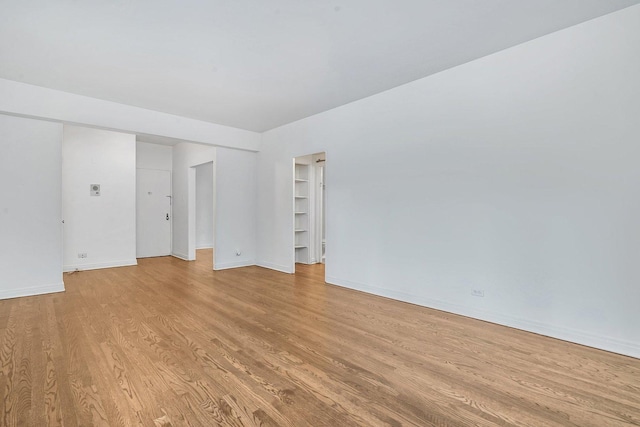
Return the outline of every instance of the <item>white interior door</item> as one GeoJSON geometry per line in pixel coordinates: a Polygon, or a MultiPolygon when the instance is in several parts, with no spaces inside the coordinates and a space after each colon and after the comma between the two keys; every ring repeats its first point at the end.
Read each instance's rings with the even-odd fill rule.
{"type": "Polygon", "coordinates": [[[170,171],[145,169],[137,169],[137,258],[161,256],[171,255],[171,176],[170,171]]]}

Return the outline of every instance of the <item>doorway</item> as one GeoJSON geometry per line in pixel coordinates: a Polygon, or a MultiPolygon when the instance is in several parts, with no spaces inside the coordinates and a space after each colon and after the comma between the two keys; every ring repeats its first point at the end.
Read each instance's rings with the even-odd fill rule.
{"type": "Polygon", "coordinates": [[[196,250],[199,251],[206,249],[214,249],[214,225],[213,221],[214,217],[213,207],[214,203],[213,184],[213,162],[208,162],[195,167],[196,179],[195,187],[196,187],[195,195],[196,201],[195,205],[196,211],[195,219],[196,243],[196,250]]]}
{"type": "Polygon", "coordinates": [[[316,161],[317,172],[316,170],[319,183],[317,187],[318,188],[317,201],[317,218],[316,223],[318,239],[317,238],[316,249],[319,258],[319,262],[323,264],[325,263],[326,233],[326,213],[325,208],[326,204],[325,181],[325,169],[324,165],[326,161],[326,156],[324,158],[316,161]]]}
{"type": "Polygon", "coordinates": [[[171,172],[166,170],[139,169],[136,174],[136,196],[137,200],[136,213],[136,258],[163,256],[171,255],[171,231],[172,227],[171,194],[171,172]]]}
{"type": "Polygon", "coordinates": [[[298,264],[324,264],[326,259],[326,153],[323,152],[309,155],[293,158],[293,173],[294,177],[293,188],[293,272],[298,264]]]}

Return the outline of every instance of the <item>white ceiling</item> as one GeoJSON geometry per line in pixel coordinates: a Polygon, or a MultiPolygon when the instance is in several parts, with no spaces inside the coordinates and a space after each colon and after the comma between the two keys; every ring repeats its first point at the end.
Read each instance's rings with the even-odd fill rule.
{"type": "Polygon", "coordinates": [[[249,130],[264,131],[391,88],[636,3],[640,0],[200,0],[0,0],[0,78],[4,78],[249,130]]]}

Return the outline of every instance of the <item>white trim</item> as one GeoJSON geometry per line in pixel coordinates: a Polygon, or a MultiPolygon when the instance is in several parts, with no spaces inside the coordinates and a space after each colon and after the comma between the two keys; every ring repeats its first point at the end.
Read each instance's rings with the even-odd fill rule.
{"type": "Polygon", "coordinates": [[[142,256],[138,255],[137,254],[136,259],[138,259],[155,258],[171,256],[171,252],[167,254],[149,255],[144,255],[142,256]]]}
{"type": "Polygon", "coordinates": [[[207,245],[202,245],[198,246],[197,244],[196,249],[196,250],[203,249],[213,249],[213,245],[211,244],[205,244],[207,245]]]}
{"type": "Polygon", "coordinates": [[[260,267],[269,269],[289,274],[293,274],[294,273],[289,266],[267,262],[257,262],[256,265],[260,267]]]}
{"type": "Polygon", "coordinates": [[[99,269],[119,267],[129,266],[133,266],[137,265],[137,259],[133,259],[114,261],[105,262],[88,264],[83,264],[67,265],[63,266],[63,272],[72,272],[77,270],[81,271],[99,269]]]}
{"type": "Polygon", "coordinates": [[[243,267],[251,266],[255,266],[256,264],[254,260],[250,260],[246,261],[242,261],[223,263],[218,263],[214,266],[214,270],[218,271],[219,270],[220,270],[243,267]]]}
{"type": "Polygon", "coordinates": [[[186,261],[193,261],[188,258],[188,256],[180,253],[172,252],[171,256],[186,261]]]}
{"type": "Polygon", "coordinates": [[[401,301],[420,305],[425,307],[460,315],[477,319],[558,339],[632,357],[640,359],[640,343],[616,339],[583,331],[562,327],[488,311],[471,308],[438,300],[431,299],[381,287],[367,285],[330,276],[326,276],[326,282],[335,285],[401,301]]]}
{"type": "Polygon", "coordinates": [[[22,297],[39,295],[52,293],[63,292],[65,291],[64,284],[63,282],[53,284],[37,286],[20,288],[0,291],[0,300],[22,297]]]}

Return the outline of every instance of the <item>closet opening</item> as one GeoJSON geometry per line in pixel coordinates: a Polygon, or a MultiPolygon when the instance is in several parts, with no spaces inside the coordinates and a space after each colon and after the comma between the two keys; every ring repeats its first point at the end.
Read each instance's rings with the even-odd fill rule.
{"type": "Polygon", "coordinates": [[[326,153],[322,152],[293,158],[294,177],[293,186],[293,258],[294,272],[297,265],[325,264],[326,257],[326,153]]]}

